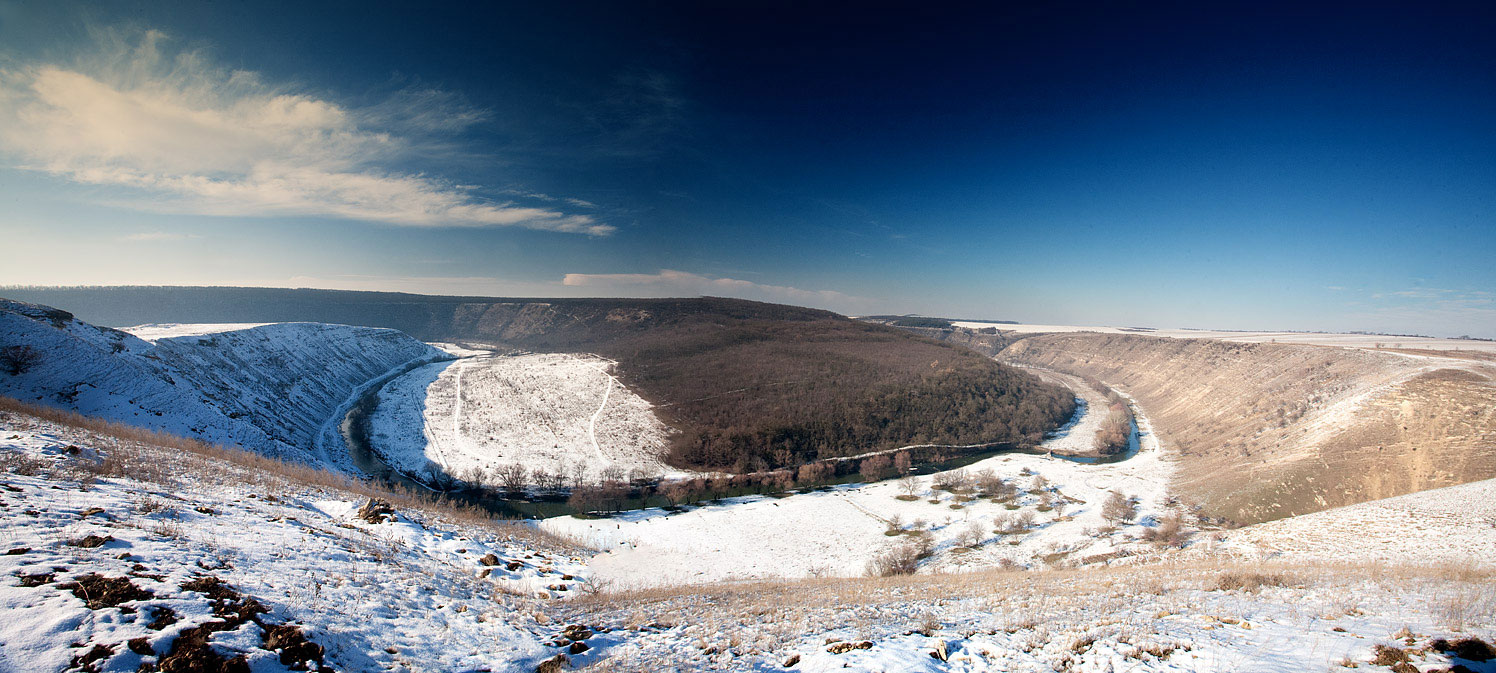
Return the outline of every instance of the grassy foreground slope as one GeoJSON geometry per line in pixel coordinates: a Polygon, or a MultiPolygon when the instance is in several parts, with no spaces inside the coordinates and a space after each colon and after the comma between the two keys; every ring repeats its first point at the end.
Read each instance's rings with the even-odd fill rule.
{"type": "Polygon", "coordinates": [[[963,348],[922,338],[891,327],[857,322],[827,311],[731,299],[511,299],[261,288],[73,288],[5,291],[15,297],[58,304],[85,319],[118,326],[148,322],[257,322],[314,321],[397,328],[424,340],[483,342],[540,351],[598,353],[619,362],[615,374],[658,408],[666,421],[681,431],[671,442],[671,460],[680,466],[747,471],[799,465],[814,460],[919,444],[1032,443],[1074,413],[1073,394],[963,348]]]}
{"type": "Polygon", "coordinates": [[[1132,394],[1147,411],[1163,441],[1181,456],[1175,483],[1182,495],[1204,506],[1206,513],[1245,523],[1254,523],[1496,476],[1496,369],[1481,361],[1449,357],[1407,356],[1344,348],[1275,344],[1255,344],[1088,333],[1038,335],[1016,342],[1002,353],[1004,359],[1097,377],[1132,394]]]}

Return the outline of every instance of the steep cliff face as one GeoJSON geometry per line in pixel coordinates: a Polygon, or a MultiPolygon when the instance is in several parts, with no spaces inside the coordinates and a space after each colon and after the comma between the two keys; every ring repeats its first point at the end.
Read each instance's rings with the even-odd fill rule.
{"type": "Polygon", "coordinates": [[[323,458],[315,448],[317,436],[346,400],[365,384],[412,361],[445,357],[440,351],[393,330],[310,323],[273,324],[222,332],[160,337],[151,342],[119,330],[97,327],[74,319],[71,314],[46,307],[0,300],[0,346],[27,346],[41,355],[35,365],[15,375],[0,374],[0,394],[134,425],[197,438],[216,443],[235,444],[281,458],[313,462],[323,458]]]}
{"type": "Polygon", "coordinates": [[[1133,395],[1147,411],[1166,446],[1180,458],[1175,487],[1211,514],[1250,523],[1496,476],[1496,369],[1477,361],[1432,357],[1414,357],[1344,348],[1258,344],[1078,333],[1034,336],[1009,346],[1000,356],[1019,363],[1094,376],[1133,395]]]}

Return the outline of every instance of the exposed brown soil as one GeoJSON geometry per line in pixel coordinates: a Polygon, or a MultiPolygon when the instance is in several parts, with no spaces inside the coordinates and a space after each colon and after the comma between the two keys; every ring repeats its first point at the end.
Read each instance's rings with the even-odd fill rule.
{"type": "Polygon", "coordinates": [[[90,573],[71,582],[58,585],[59,589],[72,592],[75,596],[84,601],[89,609],[96,610],[118,606],[127,602],[152,599],[154,594],[133,584],[129,579],[124,577],[112,578],[102,576],[95,573],[90,573]]]}

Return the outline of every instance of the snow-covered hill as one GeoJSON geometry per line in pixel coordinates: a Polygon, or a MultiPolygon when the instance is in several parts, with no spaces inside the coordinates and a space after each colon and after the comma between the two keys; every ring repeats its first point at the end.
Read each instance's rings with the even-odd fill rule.
{"type": "Polygon", "coordinates": [[[670,429],[657,418],[650,404],[616,380],[608,371],[613,363],[595,356],[564,354],[496,355],[484,352],[455,362],[426,365],[392,380],[381,389],[379,407],[370,419],[372,447],[391,465],[408,474],[419,475],[433,463],[450,474],[494,483],[501,469],[510,465],[595,481],[611,471],[619,478],[635,475],[681,474],[662,463],[670,429]]]}
{"type": "Polygon", "coordinates": [[[408,364],[448,357],[440,351],[393,330],[311,323],[293,323],[252,326],[177,326],[173,331],[154,326],[141,330],[152,342],[124,331],[93,326],[55,309],[0,299],[0,346],[28,346],[40,354],[39,361],[22,373],[0,375],[0,394],[111,420],[223,444],[235,444],[281,458],[342,464],[339,452],[319,451],[319,440],[351,397],[372,381],[405,368],[408,364]]]}

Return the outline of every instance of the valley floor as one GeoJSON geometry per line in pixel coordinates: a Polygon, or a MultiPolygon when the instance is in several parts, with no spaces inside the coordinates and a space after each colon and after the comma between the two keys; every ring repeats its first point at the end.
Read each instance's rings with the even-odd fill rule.
{"type": "MultiPolygon", "coordinates": [[[[601,519],[562,517],[545,520],[543,528],[603,551],[590,563],[599,580],[623,587],[704,583],[733,580],[830,576],[861,576],[876,557],[895,551],[925,530],[931,539],[933,556],[921,566],[929,572],[955,572],[1001,565],[1028,568],[1059,567],[1152,552],[1153,545],[1140,543],[1137,537],[1172,511],[1166,489],[1173,467],[1147,426],[1147,418],[1139,417],[1141,446],[1135,456],[1117,464],[1084,464],[1042,455],[1006,454],[980,461],[960,471],[973,483],[986,473],[1016,489],[1010,497],[982,497],[976,483],[937,488],[941,482],[953,481],[950,473],[911,477],[907,485],[894,480],[826,488],[784,497],[750,496],[672,512],[657,508],[624,513],[601,519]],[[1101,506],[1113,489],[1136,500],[1139,514],[1134,523],[1118,525],[1103,518],[1101,506]]],[[[1059,451],[1087,451],[1106,408],[1093,402],[1079,420],[1064,429],[1044,445],[1059,451]]]]}
{"type": "MultiPolygon", "coordinates": [[[[1330,565],[1300,561],[1238,563],[1223,555],[1201,559],[1164,551],[1119,567],[1021,571],[965,567],[942,556],[938,568],[963,572],[883,578],[809,578],[620,590],[597,580],[627,567],[522,524],[506,524],[245,453],[200,449],[106,426],[76,427],[65,416],[46,421],[15,409],[0,412],[0,573],[0,671],[193,669],[181,656],[240,658],[253,671],[285,670],[308,663],[346,671],[482,670],[527,673],[564,652],[570,667],[596,671],[1223,671],[1384,670],[1404,657],[1417,672],[1456,665],[1492,671],[1474,637],[1488,643],[1496,626],[1496,579],[1488,565],[1330,565]],[[394,518],[376,523],[357,515],[371,494],[393,502],[394,518]]],[[[1017,500],[1039,499],[1023,467],[1048,475],[1061,492],[1088,500],[1097,488],[1147,484],[1149,455],[1146,446],[1138,461],[1094,468],[1027,456],[994,464],[1030,492],[1017,500]]],[[[898,501],[875,486],[814,493],[776,501],[811,513],[823,502],[882,507],[882,499],[922,511],[1007,510],[999,505],[962,506],[898,501]]],[[[991,541],[962,556],[1025,548],[991,541]]],[[[777,504],[762,500],[719,506],[731,512],[777,504]]],[[[1127,547],[1121,529],[1097,544],[1127,547]]],[[[726,562],[726,554],[702,554],[701,565],[726,562]]],[[[729,516],[715,532],[728,534],[739,521],[729,516]]],[[[1035,516],[1045,532],[1067,526],[1035,516]]],[[[798,563],[794,546],[783,546],[784,562],[798,563]]],[[[709,517],[710,508],[674,517],[709,517]]],[[[1091,504],[1073,506],[1078,519],[1091,504]]]]}

